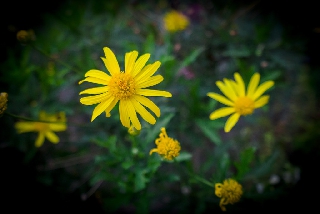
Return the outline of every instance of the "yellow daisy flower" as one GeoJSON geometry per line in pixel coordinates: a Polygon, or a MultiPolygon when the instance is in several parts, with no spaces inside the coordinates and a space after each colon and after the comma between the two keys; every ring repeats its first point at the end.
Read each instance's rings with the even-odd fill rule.
{"type": "Polygon", "coordinates": [[[63,112],[58,113],[60,114],[47,114],[46,112],[42,111],[41,111],[39,115],[39,122],[37,120],[36,122],[32,121],[23,121],[17,122],[15,123],[15,127],[20,135],[20,133],[31,132],[38,132],[38,136],[35,142],[35,146],[38,147],[42,146],[46,137],[49,141],[55,144],[59,142],[60,140],[58,136],[53,132],[57,132],[64,131],[67,129],[65,113],[63,112]],[[41,121],[46,121],[44,122],[40,122],[41,121]]]}
{"type": "Polygon", "coordinates": [[[103,48],[105,54],[105,58],[101,57],[110,75],[102,71],[94,69],[88,71],[85,75],[85,79],[79,82],[79,85],[85,81],[102,85],[103,86],[87,89],[79,93],[81,94],[90,94],[94,95],[81,98],[80,102],[85,105],[91,105],[98,104],[95,108],[92,114],[91,122],[104,111],[107,117],[110,117],[110,112],[119,101],[119,108],[120,120],[123,126],[130,128],[131,124],[138,130],[141,130],[141,125],[136,113],[139,113],[144,120],[151,124],[155,124],[156,120],[152,114],[146,110],[146,106],[158,117],[160,117],[160,110],[158,106],[145,96],[158,96],[169,97],[173,96],[170,92],[157,90],[146,89],[146,88],[157,84],[163,81],[163,77],[159,75],[152,76],[162,64],[158,61],[151,64],[145,65],[151,55],[147,53],[141,56],[137,60],[138,52],[136,51],[132,51],[125,54],[125,71],[121,71],[117,60],[113,52],[107,47],[103,48]]]}
{"type": "Polygon", "coordinates": [[[165,159],[168,160],[173,160],[173,158],[178,157],[181,149],[180,144],[178,141],[172,138],[168,137],[166,130],[163,126],[161,129],[161,133],[159,135],[159,139],[158,137],[155,141],[156,146],[157,144],[157,148],[152,149],[149,154],[151,155],[154,152],[156,152],[165,159]]]}
{"type": "Polygon", "coordinates": [[[216,84],[221,91],[225,96],[225,97],[216,93],[212,92],[207,93],[208,96],[214,99],[223,104],[229,106],[218,109],[210,114],[210,119],[213,120],[233,114],[228,118],[224,128],[225,132],[229,132],[235,125],[239,121],[240,116],[244,116],[253,113],[256,108],[259,108],[267,104],[269,100],[269,96],[265,95],[261,96],[263,93],[274,85],[274,81],[267,81],[260,85],[259,84],[260,78],[260,74],[256,73],[252,76],[246,92],[245,85],[243,80],[239,73],[234,74],[235,81],[228,79],[224,79],[224,82],[221,81],[217,81],[216,84]]]}
{"type": "Polygon", "coordinates": [[[216,183],[215,186],[215,195],[222,199],[220,201],[220,203],[219,204],[222,210],[222,211],[226,211],[225,205],[229,204],[233,204],[239,201],[243,193],[242,187],[243,186],[236,181],[237,180],[231,179],[227,179],[222,183],[216,183]]]}
{"type": "Polygon", "coordinates": [[[164,19],[164,26],[167,31],[172,32],[181,31],[185,29],[189,24],[189,19],[183,14],[182,13],[175,10],[173,10],[165,14],[164,19]]]}
{"type": "Polygon", "coordinates": [[[5,111],[7,109],[8,95],[6,92],[1,92],[0,95],[0,115],[2,115],[5,111]]]}

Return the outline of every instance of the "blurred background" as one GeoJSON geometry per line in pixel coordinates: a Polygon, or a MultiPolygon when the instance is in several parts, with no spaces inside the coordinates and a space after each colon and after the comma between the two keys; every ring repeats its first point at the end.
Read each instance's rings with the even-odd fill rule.
{"type": "Polygon", "coordinates": [[[188,176],[184,168],[214,183],[221,182],[228,177],[235,177],[243,184],[244,194],[239,203],[227,206],[227,212],[252,211],[257,212],[311,210],[317,207],[318,196],[314,196],[320,189],[316,182],[320,179],[315,168],[319,162],[319,133],[320,35],[320,23],[316,1],[307,0],[299,2],[234,0],[200,1],[138,1],[61,0],[44,2],[28,1],[7,1],[1,8],[1,29],[0,92],[8,92],[8,106],[6,112],[28,118],[36,118],[40,110],[67,112],[68,131],[59,133],[61,141],[56,146],[46,140],[41,148],[34,148],[35,134],[17,134],[13,124],[21,119],[4,113],[0,118],[0,157],[2,210],[44,212],[70,211],[75,212],[110,213],[193,213],[222,212],[219,207],[219,199],[214,194],[214,190],[188,176]],[[114,118],[99,117],[93,123],[89,123],[93,107],[80,105],[78,93],[85,88],[77,84],[88,70],[94,68],[106,71],[100,59],[105,45],[115,51],[121,66],[126,52],[137,49],[140,54],[151,53],[151,62],[158,60],[163,64],[159,70],[165,80],[157,87],[171,92],[176,99],[158,101],[162,114],[155,127],[151,127],[137,138],[140,144],[138,157],[133,154],[130,141],[115,112],[114,118]],[[233,72],[239,72],[247,83],[253,72],[260,72],[262,81],[275,80],[275,86],[265,93],[271,95],[269,104],[248,117],[242,118],[230,133],[223,133],[225,118],[214,121],[209,121],[209,114],[220,105],[207,97],[206,92],[218,92],[215,81],[233,77],[233,72]],[[178,166],[149,156],[148,152],[153,146],[161,125],[165,125],[168,133],[180,141],[184,153],[178,166]],[[173,9],[179,11],[189,18],[190,25],[180,32],[167,33],[163,25],[163,17],[173,9]],[[16,34],[21,30],[29,31],[30,41],[19,41],[16,34]]]}

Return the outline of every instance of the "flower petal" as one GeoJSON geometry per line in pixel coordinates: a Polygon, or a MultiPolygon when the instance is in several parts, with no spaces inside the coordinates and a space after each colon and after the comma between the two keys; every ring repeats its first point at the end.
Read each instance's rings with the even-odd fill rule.
{"type": "Polygon", "coordinates": [[[255,100],[260,97],[263,93],[274,85],[274,82],[272,81],[267,81],[260,85],[254,93],[252,97],[253,100],[255,100]]]}
{"type": "Polygon", "coordinates": [[[112,115],[110,113],[113,108],[114,108],[117,103],[118,103],[119,99],[114,99],[106,109],[105,111],[106,115],[106,117],[110,117],[112,115]]]}
{"type": "Polygon", "coordinates": [[[208,96],[214,99],[223,104],[230,106],[234,106],[234,103],[225,97],[216,93],[212,92],[210,92],[206,94],[208,95],[208,96]]]}
{"type": "Polygon", "coordinates": [[[107,92],[109,88],[108,86],[105,86],[101,87],[97,87],[84,90],[79,93],[79,95],[84,94],[99,94],[107,92]]]}
{"type": "Polygon", "coordinates": [[[129,99],[127,102],[127,107],[128,113],[130,120],[131,121],[133,126],[138,130],[141,130],[141,124],[137,116],[136,111],[136,110],[133,105],[131,101],[129,99]]]}
{"type": "Polygon", "coordinates": [[[237,95],[242,97],[245,96],[245,85],[243,80],[239,73],[236,72],[234,75],[235,81],[236,79],[237,87],[238,85],[236,92],[239,94],[237,95]]]}
{"type": "Polygon", "coordinates": [[[91,96],[84,97],[80,99],[80,103],[84,104],[85,105],[91,105],[95,104],[100,103],[109,97],[111,96],[107,93],[104,93],[102,94],[91,96]]]}
{"type": "Polygon", "coordinates": [[[147,107],[153,112],[154,112],[157,117],[160,117],[160,108],[153,102],[149,99],[143,96],[137,95],[133,97],[135,98],[134,99],[138,102],[147,107]]]}
{"type": "Polygon", "coordinates": [[[134,66],[132,76],[134,77],[139,74],[139,73],[143,67],[144,67],[146,63],[149,59],[150,58],[150,54],[145,54],[141,56],[140,56],[136,62],[134,66]]]}
{"type": "Polygon", "coordinates": [[[137,59],[138,53],[137,51],[133,51],[126,53],[125,58],[125,73],[131,73],[134,67],[136,59],[137,59]]]}
{"type": "Polygon", "coordinates": [[[163,81],[164,78],[160,75],[155,75],[157,76],[153,76],[147,79],[148,80],[142,79],[144,81],[141,81],[136,83],[137,85],[137,87],[142,88],[144,88],[156,85],[163,81]]]}
{"type": "Polygon", "coordinates": [[[16,122],[15,125],[16,130],[17,128],[18,133],[22,133],[36,131],[35,126],[35,122],[26,122],[22,121],[20,122],[16,122]]]}
{"type": "Polygon", "coordinates": [[[158,61],[157,61],[152,64],[150,64],[144,67],[141,71],[141,72],[138,73],[135,78],[137,82],[144,78],[146,79],[153,75],[157,70],[160,66],[162,64],[158,61]]]}
{"type": "Polygon", "coordinates": [[[252,96],[254,93],[259,83],[260,79],[260,75],[259,73],[255,73],[251,78],[248,86],[247,92],[247,96],[251,98],[252,98],[252,96]]]}
{"type": "Polygon", "coordinates": [[[47,138],[50,142],[55,144],[59,142],[59,138],[55,133],[51,131],[48,131],[44,133],[47,138]]]}
{"type": "Polygon", "coordinates": [[[226,84],[220,81],[217,81],[216,84],[222,93],[232,101],[234,101],[238,98],[237,97],[235,94],[233,87],[232,87],[230,82],[229,85],[226,84]]]}
{"type": "Polygon", "coordinates": [[[38,136],[35,142],[35,146],[37,147],[41,147],[43,145],[45,138],[45,137],[44,133],[40,132],[39,132],[38,136]]]}
{"type": "Polygon", "coordinates": [[[269,100],[269,96],[267,95],[265,95],[261,97],[256,101],[254,102],[254,106],[255,108],[259,108],[267,104],[269,100]]]}
{"type": "Polygon", "coordinates": [[[240,117],[240,114],[238,113],[234,113],[234,114],[230,116],[226,122],[224,130],[226,131],[224,132],[229,132],[235,125],[238,121],[240,117]]]}
{"type": "Polygon", "coordinates": [[[57,132],[60,131],[64,131],[68,128],[67,127],[66,123],[58,122],[56,123],[49,123],[49,126],[50,130],[57,132]]]}
{"type": "Polygon", "coordinates": [[[134,99],[132,99],[131,102],[135,109],[141,116],[144,120],[153,125],[154,124],[156,123],[156,120],[139,102],[134,99]]]}
{"type": "Polygon", "coordinates": [[[112,76],[113,75],[117,73],[120,73],[120,68],[117,60],[115,55],[111,50],[110,48],[106,47],[104,47],[103,50],[105,54],[106,58],[101,57],[106,67],[112,76]]]}
{"type": "Polygon", "coordinates": [[[81,84],[86,81],[87,82],[89,82],[103,85],[107,85],[107,81],[105,80],[93,77],[89,77],[85,78],[85,79],[78,82],[78,84],[81,84]]]}
{"type": "Polygon", "coordinates": [[[230,115],[230,114],[235,112],[235,109],[232,107],[224,107],[222,108],[221,108],[217,110],[216,110],[210,114],[210,117],[209,115],[210,120],[213,120],[223,117],[230,115]]]}
{"type": "Polygon", "coordinates": [[[108,74],[102,71],[96,69],[93,69],[89,70],[89,71],[85,73],[85,77],[90,77],[88,76],[104,80],[108,82],[111,78],[108,74]]]}
{"type": "Polygon", "coordinates": [[[127,101],[125,100],[120,100],[119,106],[119,110],[120,120],[123,126],[127,127],[128,129],[130,126],[130,120],[127,107],[127,101]]]}
{"type": "Polygon", "coordinates": [[[150,150],[149,155],[150,155],[155,152],[158,153],[158,149],[157,148],[153,148],[155,149],[150,150]]]}
{"type": "Polygon", "coordinates": [[[146,96],[157,96],[168,97],[172,97],[172,94],[170,92],[157,90],[147,89],[138,89],[136,92],[136,94],[146,96]]]}
{"type": "Polygon", "coordinates": [[[104,111],[107,109],[107,108],[112,102],[115,98],[110,96],[111,97],[109,97],[105,100],[96,106],[92,114],[91,122],[104,111]]]}

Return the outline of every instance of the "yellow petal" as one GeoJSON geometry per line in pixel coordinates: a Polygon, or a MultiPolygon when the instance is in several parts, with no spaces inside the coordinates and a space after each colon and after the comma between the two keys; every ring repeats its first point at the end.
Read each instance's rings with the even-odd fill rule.
{"type": "Polygon", "coordinates": [[[238,98],[237,97],[235,94],[233,87],[232,88],[231,83],[229,87],[227,85],[220,81],[217,81],[216,84],[222,93],[232,101],[234,101],[238,98]]]}
{"type": "Polygon", "coordinates": [[[92,114],[91,122],[104,111],[107,109],[107,108],[112,102],[115,98],[113,97],[108,97],[107,99],[96,106],[92,114]]]}
{"type": "Polygon", "coordinates": [[[136,59],[137,59],[138,53],[137,51],[133,51],[126,53],[125,58],[125,73],[126,73],[130,74],[132,71],[134,67],[136,59]]]}
{"type": "Polygon", "coordinates": [[[223,117],[230,115],[230,114],[235,112],[235,109],[232,107],[225,107],[221,108],[211,113],[209,117],[212,121],[213,120],[223,117]]]}
{"type": "Polygon", "coordinates": [[[242,97],[243,96],[245,96],[245,86],[244,82],[242,78],[239,74],[239,73],[236,72],[234,75],[235,81],[236,79],[237,85],[238,87],[236,93],[237,91],[238,95],[242,97]]]}
{"type": "Polygon", "coordinates": [[[226,131],[224,132],[229,132],[235,125],[238,121],[240,117],[240,114],[238,113],[234,113],[234,114],[230,116],[226,122],[224,130],[226,131]]]}
{"type": "Polygon", "coordinates": [[[141,81],[136,83],[138,88],[144,88],[156,85],[163,81],[164,78],[160,75],[155,75],[157,76],[153,76],[149,78],[147,80],[141,79],[143,80],[145,81],[141,81]]]}
{"type": "Polygon", "coordinates": [[[153,148],[155,149],[150,150],[149,155],[150,155],[155,152],[158,153],[158,149],[157,148],[153,148]]]}
{"type": "Polygon", "coordinates": [[[259,86],[255,92],[252,97],[253,100],[255,100],[260,97],[263,93],[274,85],[274,82],[272,81],[269,81],[265,82],[259,86]]]}
{"type": "Polygon", "coordinates": [[[22,122],[16,122],[15,125],[16,130],[17,128],[18,133],[22,133],[36,131],[35,127],[35,123],[33,122],[26,122],[20,121],[22,122]]]}
{"type": "Polygon", "coordinates": [[[41,147],[43,145],[45,138],[45,137],[44,133],[40,132],[39,132],[38,136],[35,142],[35,146],[37,147],[41,147]]]}
{"type": "Polygon", "coordinates": [[[134,77],[139,74],[139,73],[143,67],[144,67],[146,63],[149,59],[150,58],[150,54],[145,54],[141,56],[140,56],[136,62],[133,70],[132,76],[134,77]]]}
{"type": "Polygon", "coordinates": [[[79,95],[84,94],[99,94],[107,92],[109,88],[108,86],[104,86],[102,87],[98,87],[87,89],[83,91],[80,92],[79,95]]]}
{"type": "Polygon", "coordinates": [[[56,122],[58,123],[49,123],[49,126],[50,130],[57,132],[61,131],[65,131],[67,129],[67,125],[64,123],[56,122]]]}
{"type": "Polygon", "coordinates": [[[137,94],[145,96],[157,96],[168,97],[172,97],[172,94],[170,92],[157,90],[147,89],[139,89],[136,91],[136,95],[137,94]]]}
{"type": "Polygon", "coordinates": [[[160,117],[160,108],[153,102],[149,99],[143,96],[137,95],[133,97],[135,98],[134,99],[138,102],[147,107],[153,112],[154,112],[157,117],[160,117]]]}
{"type": "Polygon", "coordinates": [[[110,113],[111,111],[115,106],[119,100],[118,99],[114,99],[106,109],[105,111],[106,113],[106,117],[110,117],[112,115],[110,113]]]}
{"type": "Polygon", "coordinates": [[[144,120],[153,125],[154,124],[156,123],[156,120],[141,104],[134,99],[132,100],[131,101],[131,102],[135,109],[141,116],[144,120]]]}
{"type": "Polygon", "coordinates": [[[106,58],[101,57],[106,67],[112,76],[113,75],[119,73],[120,73],[120,68],[117,60],[115,55],[111,50],[110,48],[106,47],[104,47],[103,50],[105,54],[106,58]]]}
{"type": "Polygon", "coordinates": [[[208,95],[208,96],[214,99],[223,104],[230,106],[234,106],[234,103],[225,97],[216,93],[212,92],[210,92],[206,94],[208,95]]]}
{"type": "Polygon", "coordinates": [[[111,78],[109,75],[102,71],[96,69],[93,69],[89,70],[89,71],[85,73],[85,77],[90,77],[88,76],[104,80],[108,82],[111,78]]]}
{"type": "Polygon", "coordinates": [[[129,99],[127,102],[127,106],[128,114],[133,126],[138,130],[141,130],[141,125],[136,113],[136,111],[131,101],[129,99]]]}
{"type": "Polygon", "coordinates": [[[50,142],[55,144],[59,142],[59,138],[55,133],[51,131],[47,131],[46,133],[45,131],[45,135],[50,142]]]}
{"type": "Polygon", "coordinates": [[[254,106],[255,108],[259,108],[267,104],[269,100],[269,96],[267,95],[265,95],[261,97],[256,101],[254,102],[254,106]]]}
{"type": "Polygon", "coordinates": [[[102,94],[91,96],[84,97],[80,99],[80,103],[81,103],[85,105],[91,105],[95,104],[100,103],[105,100],[109,97],[111,96],[107,93],[104,93],[102,94]]]}
{"type": "Polygon", "coordinates": [[[123,126],[127,127],[128,129],[130,126],[130,121],[128,112],[127,101],[125,100],[120,100],[119,105],[119,110],[120,120],[123,126]]]}
{"type": "Polygon", "coordinates": [[[79,81],[78,85],[79,84],[81,84],[86,81],[87,82],[89,82],[103,85],[107,85],[107,81],[105,80],[93,77],[88,77],[83,80],[79,81]]]}
{"type": "Polygon", "coordinates": [[[144,78],[146,79],[153,75],[157,70],[160,66],[162,64],[158,61],[157,61],[152,64],[150,64],[145,67],[141,70],[142,71],[138,73],[135,78],[137,82],[138,81],[139,81],[144,78]]]}
{"type": "Polygon", "coordinates": [[[260,75],[259,73],[255,73],[251,78],[248,86],[247,92],[247,96],[251,98],[255,91],[259,83],[260,79],[260,75]]]}

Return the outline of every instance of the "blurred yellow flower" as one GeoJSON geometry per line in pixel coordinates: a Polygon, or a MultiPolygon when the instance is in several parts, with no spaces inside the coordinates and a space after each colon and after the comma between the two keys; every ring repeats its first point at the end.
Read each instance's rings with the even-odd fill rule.
{"type": "Polygon", "coordinates": [[[17,40],[23,43],[28,43],[26,42],[34,41],[35,39],[35,34],[33,30],[27,30],[29,31],[24,30],[20,30],[19,32],[18,30],[16,37],[17,35],[17,40]]]}
{"type": "Polygon", "coordinates": [[[236,180],[230,178],[223,181],[225,182],[222,183],[216,183],[215,186],[215,195],[221,199],[219,204],[222,210],[222,211],[226,211],[225,205],[229,204],[233,204],[239,201],[243,193],[242,187],[243,186],[236,181],[236,180]]]}
{"type": "Polygon", "coordinates": [[[159,135],[159,139],[158,137],[155,141],[156,146],[157,144],[157,148],[152,149],[149,154],[151,155],[154,152],[158,153],[161,156],[165,159],[168,160],[172,160],[176,157],[179,156],[179,153],[181,149],[180,144],[178,141],[172,138],[168,137],[166,130],[163,126],[161,129],[161,133],[159,135]]]}
{"type": "Polygon", "coordinates": [[[157,90],[145,89],[148,87],[153,86],[163,81],[163,77],[159,75],[152,76],[160,66],[161,62],[157,61],[151,64],[145,65],[151,54],[144,54],[137,59],[138,55],[138,51],[132,51],[125,54],[125,71],[121,71],[117,60],[113,52],[107,47],[103,48],[106,58],[101,57],[107,69],[111,75],[99,70],[93,69],[88,71],[85,75],[85,79],[79,82],[79,85],[85,81],[102,85],[104,86],[87,89],[79,93],[81,94],[90,94],[94,95],[81,98],[80,102],[85,105],[91,105],[98,104],[95,108],[92,114],[91,122],[104,111],[107,117],[110,117],[110,112],[119,101],[119,108],[120,120],[123,126],[130,128],[131,124],[138,130],[141,130],[141,125],[137,116],[137,112],[146,121],[151,124],[155,124],[156,120],[154,116],[144,107],[148,107],[157,117],[160,117],[160,108],[152,101],[145,96],[158,96],[169,97],[173,96],[170,92],[157,90]]]}
{"type": "Polygon", "coordinates": [[[185,29],[189,24],[189,19],[183,14],[182,13],[175,10],[173,10],[165,14],[164,19],[164,26],[167,31],[172,32],[181,31],[185,29]]]}
{"type": "Polygon", "coordinates": [[[229,132],[235,125],[239,121],[240,116],[244,116],[253,113],[256,108],[259,108],[267,104],[269,100],[269,96],[265,95],[261,96],[263,93],[274,85],[274,81],[267,81],[262,84],[258,86],[260,79],[260,74],[256,73],[252,76],[250,81],[248,87],[247,91],[245,91],[245,85],[243,80],[239,73],[234,74],[235,81],[228,79],[224,79],[224,82],[220,81],[217,81],[216,84],[221,91],[225,96],[225,97],[216,93],[212,92],[207,93],[208,96],[214,99],[223,104],[229,106],[218,109],[210,114],[210,119],[213,120],[233,114],[228,118],[224,128],[225,132],[229,132]]]}
{"type": "Polygon", "coordinates": [[[65,113],[64,112],[60,112],[57,114],[47,114],[46,112],[42,111],[41,111],[39,115],[39,119],[40,121],[23,121],[17,122],[15,123],[15,127],[20,135],[20,133],[31,132],[38,132],[38,136],[35,142],[35,146],[38,147],[42,146],[46,137],[49,141],[55,144],[59,142],[60,140],[58,136],[53,132],[57,132],[64,131],[67,129],[65,113]],[[41,121],[45,121],[47,122],[39,122],[41,121]]]}
{"type": "Polygon", "coordinates": [[[0,95],[0,115],[2,115],[7,108],[8,96],[9,95],[5,92],[1,92],[0,95]]]}

